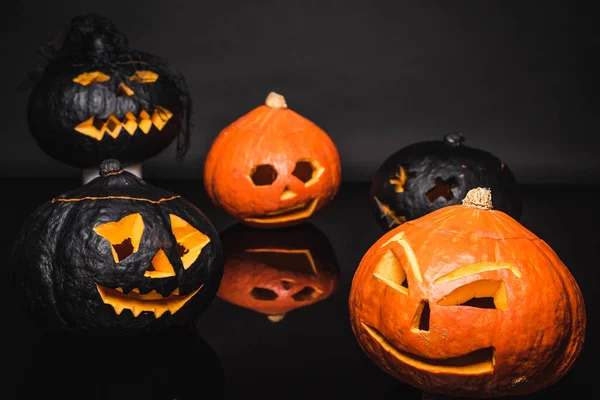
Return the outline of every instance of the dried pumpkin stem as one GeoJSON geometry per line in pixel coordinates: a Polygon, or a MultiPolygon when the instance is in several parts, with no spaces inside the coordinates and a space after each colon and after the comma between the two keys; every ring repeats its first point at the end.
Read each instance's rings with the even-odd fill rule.
{"type": "Polygon", "coordinates": [[[477,208],[487,210],[493,209],[491,191],[489,188],[483,188],[479,187],[470,190],[466,195],[462,202],[464,206],[477,208]]]}
{"type": "Polygon", "coordinates": [[[279,109],[283,109],[287,108],[287,104],[285,98],[285,97],[275,92],[270,92],[265,101],[265,105],[271,108],[279,109]]]}

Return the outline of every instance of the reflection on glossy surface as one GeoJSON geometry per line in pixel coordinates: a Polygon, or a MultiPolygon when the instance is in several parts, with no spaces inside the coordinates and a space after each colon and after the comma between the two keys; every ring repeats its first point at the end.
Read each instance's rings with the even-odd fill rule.
{"type": "Polygon", "coordinates": [[[266,315],[273,322],[279,322],[290,311],[319,302],[327,298],[336,290],[340,277],[340,272],[334,252],[328,238],[315,226],[308,222],[294,227],[271,230],[252,228],[240,223],[236,223],[224,230],[221,234],[225,257],[224,273],[217,296],[228,302],[266,315]]]}
{"type": "Polygon", "coordinates": [[[152,399],[179,400],[205,398],[208,392],[211,399],[224,399],[224,374],[219,358],[208,343],[191,329],[186,328],[172,332],[142,336],[112,337],[86,337],[67,334],[47,334],[38,338],[38,342],[32,344],[32,360],[29,366],[22,374],[16,388],[16,399],[37,399],[42,392],[46,398],[69,399],[128,399],[152,399]]]}

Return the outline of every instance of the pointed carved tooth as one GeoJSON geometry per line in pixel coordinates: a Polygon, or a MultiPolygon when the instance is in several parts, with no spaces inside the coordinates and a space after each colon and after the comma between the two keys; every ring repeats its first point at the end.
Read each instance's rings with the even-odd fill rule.
{"type": "Polygon", "coordinates": [[[156,309],[152,312],[154,312],[155,318],[160,318],[167,310],[164,308],[158,308],[160,309],[156,309]]]}
{"type": "Polygon", "coordinates": [[[122,124],[123,128],[132,136],[135,132],[137,128],[137,119],[133,113],[129,112],[127,112],[125,116],[124,122],[122,124]]]}
{"type": "Polygon", "coordinates": [[[94,124],[94,116],[76,126],[74,129],[78,132],[97,140],[101,140],[104,134],[104,127],[97,129],[94,124]]]}
{"type": "Polygon", "coordinates": [[[123,289],[120,287],[118,287],[114,290],[120,291],[118,292],[123,292],[123,289]]]}
{"type": "Polygon", "coordinates": [[[179,295],[179,288],[175,288],[173,292],[170,294],[175,295],[179,295]]]}
{"type": "Polygon", "coordinates": [[[168,110],[160,106],[157,106],[154,111],[152,116],[152,120],[153,124],[157,127],[158,130],[162,130],[168,121],[172,116],[173,114],[168,110]]]}
{"type": "Polygon", "coordinates": [[[131,309],[132,314],[133,312],[134,317],[138,317],[144,310],[141,308],[134,307],[132,308],[131,309]]]}
{"type": "Polygon", "coordinates": [[[150,119],[150,115],[144,110],[143,109],[140,113],[140,120],[138,124],[138,127],[146,134],[149,132],[152,126],[152,120],[150,119]]]}
{"type": "Polygon", "coordinates": [[[113,305],[114,310],[117,315],[120,315],[122,312],[124,308],[125,307],[121,307],[119,306],[113,305]]]}
{"type": "Polygon", "coordinates": [[[138,288],[134,288],[133,290],[132,288],[132,292],[137,293],[139,294],[140,292],[138,288]]]}
{"type": "Polygon", "coordinates": [[[121,126],[122,126],[121,122],[113,115],[111,115],[108,119],[104,125],[104,131],[110,135],[112,137],[116,139],[118,137],[121,130],[121,126]]]}

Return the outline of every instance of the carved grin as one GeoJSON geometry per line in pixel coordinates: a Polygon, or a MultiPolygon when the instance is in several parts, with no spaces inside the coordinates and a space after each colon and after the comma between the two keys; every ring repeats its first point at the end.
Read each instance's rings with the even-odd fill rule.
{"type": "Polygon", "coordinates": [[[107,288],[97,284],[97,289],[104,303],[112,306],[116,314],[119,316],[124,309],[129,309],[132,313],[134,317],[138,317],[141,313],[145,311],[154,313],[156,319],[168,311],[173,315],[177,311],[203,287],[203,285],[186,295],[179,295],[179,289],[177,288],[167,296],[163,296],[155,290],[153,290],[146,294],[141,294],[138,289],[134,289],[126,295],[121,288],[113,289],[107,288]]]}
{"type": "Polygon", "coordinates": [[[290,207],[284,208],[274,211],[268,213],[264,216],[249,217],[244,219],[245,221],[252,222],[256,222],[264,224],[272,224],[291,221],[310,217],[313,213],[320,198],[316,198],[312,200],[290,207]]]}
{"type": "Polygon", "coordinates": [[[106,119],[97,118],[93,116],[87,120],[77,125],[74,129],[78,132],[97,140],[103,140],[105,133],[115,139],[124,131],[130,135],[134,135],[138,128],[146,135],[154,125],[159,131],[163,129],[172,116],[172,112],[158,105],[154,110],[151,115],[143,109],[137,117],[132,113],[128,111],[122,121],[112,114],[106,119]]]}
{"type": "Polygon", "coordinates": [[[376,329],[362,322],[361,323],[363,327],[371,337],[383,347],[386,351],[390,353],[399,360],[415,368],[435,373],[448,373],[462,375],[479,375],[492,373],[494,369],[494,348],[490,347],[479,349],[467,354],[457,357],[442,359],[430,359],[407,353],[396,348],[376,329]]]}

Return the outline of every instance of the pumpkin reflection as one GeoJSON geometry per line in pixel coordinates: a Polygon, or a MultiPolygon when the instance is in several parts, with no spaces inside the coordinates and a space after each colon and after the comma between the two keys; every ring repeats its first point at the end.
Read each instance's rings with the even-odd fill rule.
{"type": "Polygon", "coordinates": [[[291,227],[274,230],[267,230],[250,227],[242,223],[236,223],[221,233],[225,257],[224,273],[217,296],[223,300],[265,315],[273,322],[280,322],[287,313],[295,309],[312,305],[329,297],[337,288],[340,276],[336,258],[328,238],[314,225],[307,223],[291,227]]]}
{"type": "Polygon", "coordinates": [[[218,356],[207,342],[190,328],[173,330],[167,333],[125,337],[109,336],[86,337],[81,335],[50,333],[42,336],[32,349],[32,358],[28,368],[19,375],[23,377],[16,387],[16,399],[37,399],[40,392],[49,398],[72,399],[153,399],[178,400],[202,398],[208,392],[215,399],[224,398],[224,372],[218,356]]]}

